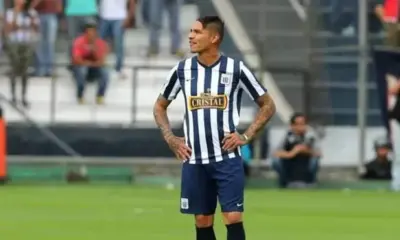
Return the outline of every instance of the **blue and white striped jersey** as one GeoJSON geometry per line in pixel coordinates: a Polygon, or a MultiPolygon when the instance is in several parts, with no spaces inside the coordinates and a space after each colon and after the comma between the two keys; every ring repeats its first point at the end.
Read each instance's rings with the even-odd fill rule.
{"type": "Polygon", "coordinates": [[[205,66],[198,61],[196,56],[182,61],[170,71],[167,81],[161,90],[161,95],[168,100],[174,100],[178,93],[182,91],[184,98],[186,108],[184,120],[184,130],[186,143],[192,150],[191,158],[188,160],[190,164],[207,164],[213,162],[217,162],[240,156],[240,150],[239,148],[233,152],[227,152],[222,150],[222,140],[226,134],[235,132],[239,122],[241,99],[243,90],[254,100],[263,95],[266,91],[264,87],[259,83],[249,69],[240,61],[222,55],[219,60],[211,66],[205,66]]]}

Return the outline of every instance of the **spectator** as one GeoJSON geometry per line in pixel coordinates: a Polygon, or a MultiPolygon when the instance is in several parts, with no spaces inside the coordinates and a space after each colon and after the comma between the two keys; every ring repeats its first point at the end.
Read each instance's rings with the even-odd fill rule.
{"type": "Polygon", "coordinates": [[[103,104],[104,100],[104,97],[109,79],[109,74],[105,64],[105,62],[108,52],[108,47],[106,42],[97,36],[96,25],[94,22],[86,23],[84,34],[75,39],[73,46],[73,71],[77,86],[77,98],[79,103],[84,103],[83,95],[86,82],[89,75],[93,76],[99,81],[99,85],[97,95],[97,104],[103,104]]]}
{"type": "Polygon", "coordinates": [[[274,154],[273,167],[277,172],[279,176],[279,186],[282,188],[286,188],[291,183],[304,185],[304,183],[308,185],[316,183],[316,178],[318,167],[319,159],[321,155],[317,139],[308,129],[307,123],[305,115],[297,113],[292,116],[290,123],[290,129],[286,134],[282,142],[274,154]]]}
{"type": "Polygon", "coordinates": [[[97,0],[66,0],[65,10],[65,14],[67,19],[67,30],[70,41],[71,42],[82,33],[85,23],[91,20],[95,19],[97,12],[97,0]]]}
{"type": "Polygon", "coordinates": [[[5,7],[4,4],[4,0],[0,0],[0,19],[3,20],[4,16],[5,7]]]}
{"type": "Polygon", "coordinates": [[[33,58],[35,44],[38,40],[37,35],[39,20],[37,12],[34,10],[30,9],[30,5],[24,0],[14,0],[14,8],[8,9],[6,13],[6,24],[5,28],[6,42],[6,49],[10,62],[11,68],[10,77],[11,85],[12,101],[16,104],[16,89],[17,77],[21,77],[22,83],[22,103],[24,107],[28,107],[28,103],[26,97],[28,77],[28,68],[33,58]]]}
{"type": "Polygon", "coordinates": [[[162,25],[163,21],[163,14],[164,10],[168,11],[169,20],[169,24],[171,39],[171,54],[172,54],[181,58],[185,55],[181,49],[180,50],[181,45],[180,20],[180,8],[182,4],[181,1],[183,0],[148,0],[148,3],[146,3],[146,7],[148,7],[149,14],[148,14],[150,23],[149,21],[150,34],[149,36],[150,40],[150,44],[148,52],[148,56],[151,57],[155,56],[159,54],[159,46],[160,32],[162,25]]]}
{"type": "Polygon", "coordinates": [[[373,159],[365,165],[365,173],[360,176],[364,179],[377,180],[390,180],[391,178],[391,159],[389,159],[390,147],[391,149],[390,143],[385,139],[377,139],[374,144],[375,151],[376,155],[374,159],[373,159]]]}
{"type": "Polygon", "coordinates": [[[398,0],[383,0],[383,5],[381,4],[376,5],[375,10],[375,12],[378,17],[384,25],[387,32],[386,40],[386,44],[389,46],[394,47],[400,47],[400,36],[399,13],[400,1],[398,0]]]}
{"type": "Polygon", "coordinates": [[[124,54],[124,34],[125,30],[131,23],[135,13],[135,0],[101,0],[100,5],[100,29],[99,33],[101,38],[104,39],[112,38],[113,42],[113,47],[116,57],[116,64],[115,68],[121,78],[126,78],[126,75],[122,71],[123,62],[124,54]],[[127,11],[127,5],[129,6],[127,11]]]}
{"type": "Polygon", "coordinates": [[[58,27],[58,23],[57,14],[61,13],[62,9],[62,0],[33,0],[32,4],[32,8],[36,9],[39,14],[40,22],[40,38],[41,40],[36,50],[37,63],[35,75],[40,77],[45,76],[49,77],[52,76],[55,51],[55,44],[57,35],[58,27]]]}

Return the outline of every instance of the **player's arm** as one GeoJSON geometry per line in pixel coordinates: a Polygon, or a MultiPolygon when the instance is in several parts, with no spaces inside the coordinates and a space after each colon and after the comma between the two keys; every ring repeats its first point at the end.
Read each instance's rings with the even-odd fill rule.
{"type": "Polygon", "coordinates": [[[167,109],[171,102],[175,99],[177,95],[180,91],[180,85],[177,74],[177,69],[178,68],[174,67],[169,74],[167,81],[164,85],[159,96],[155,102],[153,112],[155,121],[161,131],[163,137],[167,142],[170,137],[174,136],[170,125],[167,113],[167,109]]]}
{"type": "Polygon", "coordinates": [[[256,78],[252,72],[242,63],[241,65],[240,85],[247,93],[257,104],[259,108],[257,115],[252,123],[244,133],[247,142],[254,139],[276,112],[275,104],[273,100],[264,87],[260,83],[256,78]]]}
{"type": "Polygon", "coordinates": [[[263,86],[259,83],[255,77],[245,65],[241,61],[240,66],[241,70],[240,77],[240,87],[245,90],[250,97],[256,102],[259,107],[259,110],[254,120],[245,132],[244,134],[239,135],[235,133],[225,136],[222,142],[223,144],[223,149],[228,151],[232,151],[238,147],[245,144],[249,142],[256,137],[256,136],[262,129],[275,113],[276,110],[274,102],[263,86]]]}
{"type": "Polygon", "coordinates": [[[161,131],[163,137],[168,143],[168,139],[169,139],[174,136],[170,125],[169,120],[167,113],[167,109],[171,102],[171,101],[167,99],[161,94],[160,94],[156,101],[154,105],[153,112],[154,118],[157,125],[161,131]]]}
{"type": "Polygon", "coordinates": [[[180,160],[185,160],[190,158],[191,154],[191,150],[186,145],[183,139],[175,136],[172,130],[167,113],[168,105],[174,100],[181,89],[177,74],[177,68],[172,69],[168,77],[167,81],[164,85],[159,96],[154,104],[153,113],[155,121],[161,132],[164,139],[168,144],[171,149],[180,160]]]}
{"type": "Polygon", "coordinates": [[[263,95],[257,98],[256,103],[258,104],[259,108],[258,112],[253,122],[252,123],[244,133],[246,139],[248,137],[248,141],[253,139],[263,128],[272,117],[275,114],[276,110],[275,104],[274,102],[268,93],[264,93],[263,95]]]}

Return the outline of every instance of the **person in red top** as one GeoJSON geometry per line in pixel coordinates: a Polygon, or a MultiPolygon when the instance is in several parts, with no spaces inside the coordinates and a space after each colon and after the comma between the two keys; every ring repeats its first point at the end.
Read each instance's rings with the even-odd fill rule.
{"type": "Polygon", "coordinates": [[[385,27],[387,31],[386,44],[392,47],[400,47],[400,26],[399,22],[400,4],[400,0],[384,0],[382,4],[378,4],[375,8],[375,12],[379,19],[381,20],[385,27]]]}
{"type": "Polygon", "coordinates": [[[105,62],[108,52],[108,47],[106,42],[97,36],[96,25],[94,22],[86,23],[84,33],[75,39],[72,47],[73,67],[73,72],[77,85],[77,98],[79,103],[84,103],[83,95],[86,82],[89,74],[99,80],[99,85],[97,95],[97,103],[102,105],[104,101],[104,97],[109,79],[109,73],[105,62]]]}

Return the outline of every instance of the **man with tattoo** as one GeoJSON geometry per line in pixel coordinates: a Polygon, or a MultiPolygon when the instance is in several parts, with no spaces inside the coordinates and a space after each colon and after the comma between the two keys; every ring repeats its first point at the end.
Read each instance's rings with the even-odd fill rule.
{"type": "Polygon", "coordinates": [[[221,206],[224,224],[227,228],[227,240],[245,240],[245,231],[243,226],[242,213],[244,209],[244,183],[245,179],[242,159],[240,153],[240,146],[245,145],[255,137],[275,113],[275,104],[264,88],[242,61],[233,59],[220,54],[219,47],[224,37],[224,24],[218,16],[207,16],[198,19],[193,25],[189,34],[189,42],[192,53],[197,53],[197,56],[179,62],[171,71],[154,106],[154,118],[162,133],[165,140],[178,159],[183,160],[181,190],[181,213],[194,215],[196,228],[196,240],[216,240],[213,227],[215,211],[218,199],[221,206]],[[171,129],[167,114],[167,108],[180,91],[182,91],[186,107],[184,125],[185,138],[175,136],[171,129]],[[236,128],[239,123],[240,106],[243,90],[257,103],[260,108],[255,120],[243,134],[237,133],[236,128]]]}

